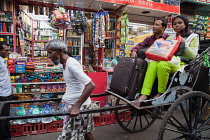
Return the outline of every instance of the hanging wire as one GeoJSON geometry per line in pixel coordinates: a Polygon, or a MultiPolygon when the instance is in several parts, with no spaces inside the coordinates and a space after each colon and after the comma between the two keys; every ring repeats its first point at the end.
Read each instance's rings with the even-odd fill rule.
{"type": "Polygon", "coordinates": [[[102,5],[100,1],[99,3],[99,8],[98,12],[100,12],[100,10],[104,12],[105,12],[102,7],[102,5]]]}
{"type": "Polygon", "coordinates": [[[62,0],[58,0],[58,5],[62,7],[64,7],[64,4],[62,0]]]}

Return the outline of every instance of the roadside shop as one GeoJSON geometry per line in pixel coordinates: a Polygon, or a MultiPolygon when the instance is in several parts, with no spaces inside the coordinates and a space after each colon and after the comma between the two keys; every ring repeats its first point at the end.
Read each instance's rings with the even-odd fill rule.
{"type": "MultiPolygon", "coordinates": [[[[7,41],[11,47],[12,52],[7,62],[11,77],[13,88],[13,92],[14,100],[26,100],[50,98],[61,98],[65,90],[65,84],[62,72],[62,66],[54,66],[51,60],[47,58],[47,53],[44,45],[51,39],[60,39],[65,41],[68,46],[68,50],[69,54],[80,62],[83,66],[84,70],[93,80],[97,84],[93,94],[104,93],[108,87],[112,77],[113,69],[117,62],[116,58],[123,57],[128,57],[131,49],[138,43],[142,41],[148,36],[152,34],[152,25],[155,18],[160,17],[166,17],[169,23],[166,33],[173,34],[171,23],[173,16],[180,13],[180,4],[179,0],[156,0],[152,1],[136,0],[102,0],[98,1],[90,0],[83,1],[53,0],[5,0],[0,2],[0,41],[7,41]]],[[[11,133],[16,136],[35,134],[57,131],[62,130],[62,117],[58,116],[50,119],[52,123],[45,123],[39,122],[33,123],[25,121],[15,122],[11,121],[11,133]]],[[[35,104],[28,103],[17,105],[18,104],[11,105],[11,111],[15,114],[20,107],[24,107],[25,110],[29,110],[35,106],[39,108],[50,108],[53,113],[62,109],[63,105],[55,102],[35,104]]],[[[114,115],[110,112],[94,114],[95,124],[96,126],[115,123],[114,115]],[[105,118],[110,118],[110,122],[105,122],[105,118]]],[[[94,98],[92,105],[96,108],[115,104],[116,98],[111,96],[107,98],[103,97],[94,98]]]]}

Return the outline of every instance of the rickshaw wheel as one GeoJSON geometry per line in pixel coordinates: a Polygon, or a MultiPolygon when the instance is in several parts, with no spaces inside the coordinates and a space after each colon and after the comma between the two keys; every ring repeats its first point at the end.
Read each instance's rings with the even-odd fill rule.
{"type": "Polygon", "coordinates": [[[168,139],[177,140],[197,140],[210,139],[210,135],[208,131],[210,130],[210,96],[207,94],[203,92],[199,91],[191,91],[179,97],[171,106],[168,111],[165,115],[161,126],[158,135],[158,140],[170,140],[168,139]]]}
{"type": "MultiPolygon", "coordinates": [[[[154,122],[156,120],[156,116],[155,115],[159,113],[159,111],[155,109],[157,108],[143,109],[140,110],[135,108],[129,108],[131,109],[117,110],[115,112],[115,116],[118,123],[121,127],[122,128],[126,131],[133,133],[140,132],[145,130],[151,126],[154,122]]],[[[116,101],[116,106],[124,104],[126,104],[127,103],[118,98],[116,101]]]]}

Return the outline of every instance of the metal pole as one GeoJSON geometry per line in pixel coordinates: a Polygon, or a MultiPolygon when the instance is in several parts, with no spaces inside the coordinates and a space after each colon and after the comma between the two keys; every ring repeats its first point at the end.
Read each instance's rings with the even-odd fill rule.
{"type": "MultiPolygon", "coordinates": [[[[55,116],[59,116],[70,115],[70,112],[62,112],[60,113],[56,113],[40,114],[35,114],[27,115],[11,116],[6,116],[0,117],[0,120],[13,120],[20,119],[33,118],[48,117],[55,116]]],[[[132,108],[131,106],[127,105],[118,105],[120,106],[108,107],[104,107],[97,109],[99,108],[86,110],[81,110],[80,114],[86,114],[95,113],[109,111],[118,110],[132,108]]]]}

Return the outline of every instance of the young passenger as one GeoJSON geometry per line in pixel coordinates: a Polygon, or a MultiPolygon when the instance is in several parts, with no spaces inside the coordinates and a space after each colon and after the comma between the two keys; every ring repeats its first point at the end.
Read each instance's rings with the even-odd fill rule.
{"type": "Polygon", "coordinates": [[[174,56],[172,57],[171,61],[150,61],[148,67],[145,77],[143,85],[141,92],[142,95],[140,96],[138,100],[146,100],[150,94],[152,89],[152,87],[157,76],[158,82],[158,94],[153,98],[156,98],[162,95],[166,90],[167,85],[170,73],[171,75],[186,63],[182,60],[191,60],[195,58],[197,54],[198,50],[199,42],[198,35],[190,32],[188,28],[189,23],[188,19],[184,16],[183,15],[179,15],[174,18],[172,22],[173,28],[176,33],[176,35],[172,35],[167,38],[168,39],[174,39],[179,35],[182,37],[181,42],[185,42],[185,49],[182,55],[178,57],[174,56]]]}

